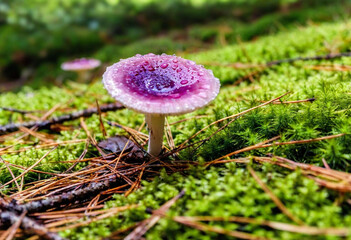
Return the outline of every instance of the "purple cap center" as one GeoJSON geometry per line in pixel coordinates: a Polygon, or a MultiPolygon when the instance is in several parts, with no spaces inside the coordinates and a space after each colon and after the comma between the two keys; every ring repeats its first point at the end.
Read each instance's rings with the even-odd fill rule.
{"type": "Polygon", "coordinates": [[[125,73],[124,84],[129,90],[129,91],[138,93],[147,97],[168,97],[177,98],[181,95],[192,90],[194,84],[198,82],[199,78],[203,73],[197,69],[193,69],[188,66],[179,65],[177,59],[165,59],[160,61],[150,61],[138,62],[136,67],[135,66],[125,73]]]}
{"type": "Polygon", "coordinates": [[[150,96],[167,97],[178,97],[178,95],[183,93],[191,89],[191,85],[187,85],[189,81],[185,80],[180,80],[173,78],[167,74],[163,74],[161,69],[161,72],[157,71],[150,71],[146,70],[135,74],[130,74],[125,78],[127,87],[129,85],[129,89],[145,96],[152,97],[150,96]]]}

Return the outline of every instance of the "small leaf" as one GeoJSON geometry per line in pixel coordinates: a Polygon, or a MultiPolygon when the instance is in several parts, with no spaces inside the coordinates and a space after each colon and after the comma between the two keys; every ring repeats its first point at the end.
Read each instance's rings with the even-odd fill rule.
{"type": "Polygon", "coordinates": [[[144,157],[144,153],[143,149],[138,146],[135,142],[125,136],[124,136],[116,135],[118,136],[111,137],[105,140],[100,142],[98,145],[100,148],[107,152],[118,154],[119,154],[123,151],[124,153],[128,152],[130,153],[126,156],[129,157],[142,158],[144,157]]]}

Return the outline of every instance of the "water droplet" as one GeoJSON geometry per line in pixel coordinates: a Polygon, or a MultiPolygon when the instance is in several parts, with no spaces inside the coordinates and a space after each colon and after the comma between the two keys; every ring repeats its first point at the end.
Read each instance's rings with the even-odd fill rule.
{"type": "Polygon", "coordinates": [[[189,82],[186,80],[182,80],[180,83],[183,85],[187,84],[189,82]]]}
{"type": "Polygon", "coordinates": [[[149,66],[148,69],[150,71],[154,71],[155,69],[154,70],[153,66],[149,66]]]}
{"type": "Polygon", "coordinates": [[[177,73],[178,71],[178,73],[182,71],[182,68],[178,68],[176,71],[177,73]]]}
{"type": "Polygon", "coordinates": [[[162,63],[160,67],[164,69],[168,67],[168,64],[167,63],[163,63],[163,65],[162,63]]]}
{"type": "Polygon", "coordinates": [[[179,61],[176,59],[174,59],[173,62],[176,63],[179,61]]]}
{"type": "Polygon", "coordinates": [[[146,66],[150,63],[147,61],[146,60],[143,64],[145,65],[143,66],[146,66]]]}
{"type": "Polygon", "coordinates": [[[172,66],[172,70],[173,68],[174,70],[179,66],[177,64],[173,64],[172,66]]]}

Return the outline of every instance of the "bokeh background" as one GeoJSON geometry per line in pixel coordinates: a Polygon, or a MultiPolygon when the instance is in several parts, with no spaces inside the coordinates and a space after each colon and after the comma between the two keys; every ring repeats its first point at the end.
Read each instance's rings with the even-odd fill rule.
{"type": "Polygon", "coordinates": [[[317,24],[321,22],[348,19],[351,13],[351,1],[344,0],[187,0],[51,0],[0,0],[0,91],[15,91],[25,84],[35,88],[48,84],[63,85],[67,79],[74,80],[77,76],[71,72],[65,72],[60,69],[60,64],[67,60],[80,57],[93,57],[102,61],[103,65],[95,71],[96,76],[100,75],[108,64],[116,62],[121,58],[127,58],[138,53],[143,54],[150,52],[182,55],[186,53],[201,51],[213,48],[223,47],[229,44],[255,40],[261,36],[310,24],[317,24]]]}

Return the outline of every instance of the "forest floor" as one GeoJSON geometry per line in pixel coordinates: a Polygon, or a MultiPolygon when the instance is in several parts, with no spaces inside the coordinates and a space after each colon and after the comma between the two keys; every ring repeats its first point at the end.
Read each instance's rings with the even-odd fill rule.
{"type": "MultiPolygon", "coordinates": [[[[100,71],[91,76],[91,82],[84,84],[69,80],[53,82],[57,85],[22,87],[19,91],[1,93],[0,98],[0,187],[2,198],[0,204],[0,225],[13,226],[0,232],[2,238],[35,234],[29,239],[36,239],[40,236],[50,239],[68,238],[75,239],[143,239],[198,239],[351,239],[351,148],[351,73],[351,21],[339,19],[331,22],[310,22],[304,25],[296,25],[249,40],[229,42],[219,34],[217,44],[202,50],[197,46],[191,50],[174,52],[212,70],[221,83],[221,89],[217,98],[205,108],[184,115],[167,117],[163,154],[159,157],[148,157],[145,152],[148,137],[143,115],[117,105],[102,86],[100,71]],[[44,122],[67,114],[63,121],[44,122]],[[112,144],[115,153],[109,152],[112,144]],[[31,120],[34,124],[26,125],[31,120]]],[[[114,46],[108,46],[94,54],[103,58],[114,46]]],[[[106,65],[112,60],[110,56],[102,59],[106,65]]]]}

